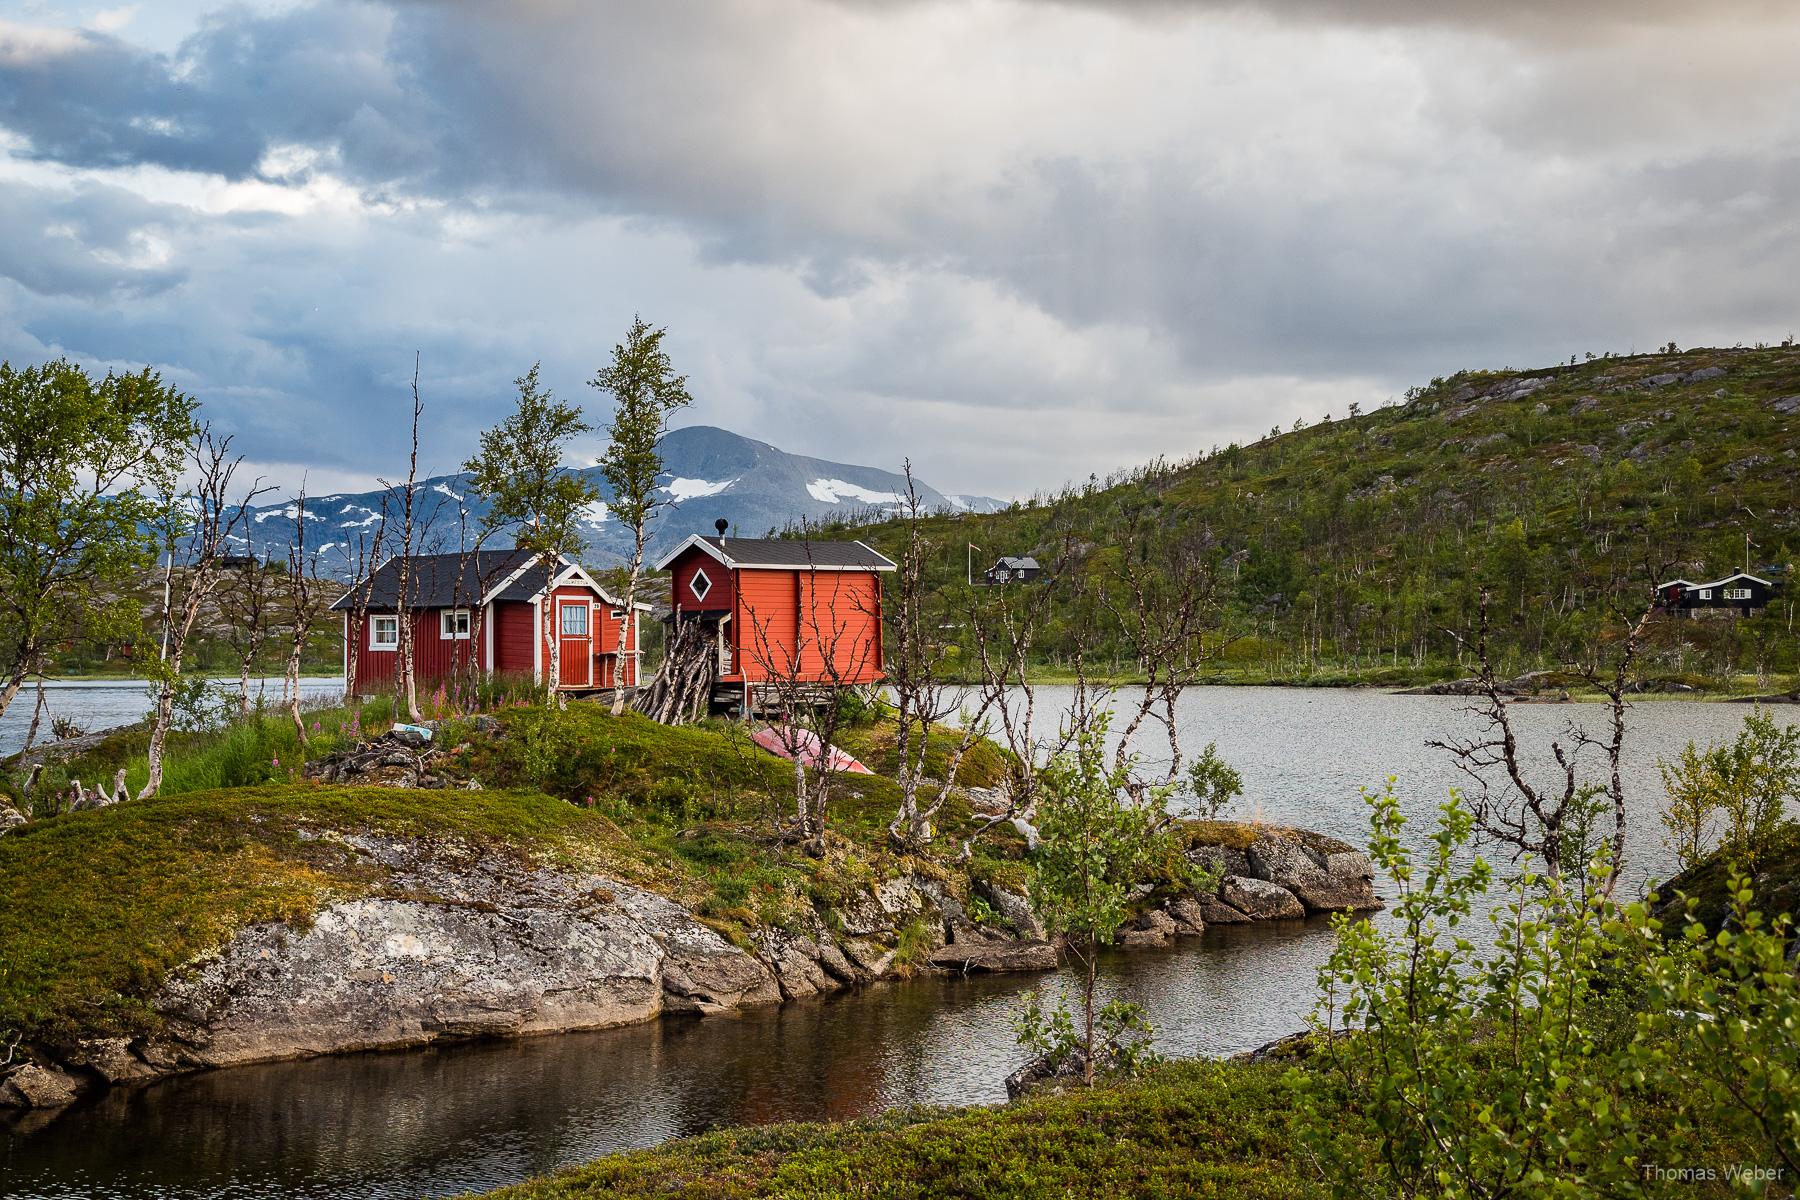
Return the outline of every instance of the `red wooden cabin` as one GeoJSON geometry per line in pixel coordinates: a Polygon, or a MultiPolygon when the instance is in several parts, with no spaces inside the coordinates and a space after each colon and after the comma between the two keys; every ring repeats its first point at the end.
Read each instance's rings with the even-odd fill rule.
{"type": "MultiPolygon", "coordinates": [[[[628,621],[623,602],[606,591],[579,565],[564,557],[550,571],[537,554],[516,549],[474,553],[414,556],[408,560],[409,607],[413,631],[415,676],[422,682],[448,677],[474,663],[479,670],[521,674],[541,683],[552,659],[550,638],[559,639],[559,688],[576,693],[636,684],[639,673],[638,616],[651,607],[641,601],[628,621]],[[546,623],[546,593],[551,597],[546,623]]],[[[352,638],[357,648],[354,692],[367,695],[393,686],[399,645],[398,597],[401,560],[393,557],[331,606],[342,613],[347,675],[352,638]],[[364,618],[357,616],[363,595],[368,597],[364,618]]]]}
{"type": "Polygon", "coordinates": [[[709,626],[718,652],[717,683],[742,711],[754,711],[756,686],[777,680],[836,688],[877,683],[884,678],[881,573],[896,570],[893,562],[861,542],[703,537],[696,534],[662,557],[655,569],[671,571],[671,622],[700,621],[709,626]]]}

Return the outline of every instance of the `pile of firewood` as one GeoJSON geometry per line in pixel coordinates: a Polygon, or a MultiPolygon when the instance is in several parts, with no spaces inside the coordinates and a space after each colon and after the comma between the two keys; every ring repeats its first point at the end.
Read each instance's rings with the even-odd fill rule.
{"type": "Polygon", "coordinates": [[[638,710],[664,725],[698,720],[707,714],[717,674],[718,654],[711,629],[696,620],[675,622],[661,667],[648,686],[640,691],[637,703],[638,710]]]}

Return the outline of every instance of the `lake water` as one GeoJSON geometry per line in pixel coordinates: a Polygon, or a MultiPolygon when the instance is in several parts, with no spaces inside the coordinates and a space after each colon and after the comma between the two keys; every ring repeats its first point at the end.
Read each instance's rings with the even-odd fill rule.
{"type": "MultiPolygon", "coordinates": [[[[28,1117],[0,1135],[0,1193],[10,1197],[286,1197],[443,1195],[506,1184],[524,1176],[727,1124],[850,1117],[897,1105],[1003,1101],[1003,1076],[1019,1061],[1009,1022],[1024,992],[1060,986],[1055,976],[911,981],[719,1019],[682,1019],[610,1031],[233,1069],[110,1094],[56,1115],[28,1117]]],[[[1186,697],[1181,714],[1192,750],[1212,739],[1244,776],[1247,796],[1232,815],[1303,825],[1361,844],[1367,820],[1357,791],[1397,774],[1418,842],[1435,805],[1460,776],[1425,740],[1473,728],[1458,699],[1299,689],[1201,689],[1186,697]]],[[[1250,1048],[1301,1027],[1312,1005],[1316,970],[1332,944],[1326,919],[1219,929],[1172,949],[1114,953],[1106,964],[1106,986],[1147,1006],[1168,1056],[1220,1055],[1250,1048]]],[[[1730,737],[1748,710],[1734,705],[1653,700],[1633,709],[1627,775],[1634,827],[1626,887],[1669,872],[1657,821],[1657,761],[1689,741],[1730,737]]],[[[1599,705],[1535,705],[1515,710],[1540,763],[1549,762],[1545,740],[1572,719],[1604,722],[1599,705]]],[[[1039,700],[1053,704],[1064,694],[1046,687],[1039,700]]]]}
{"type": "MultiPolygon", "coordinates": [[[[46,683],[45,710],[38,736],[40,742],[51,740],[50,721],[54,716],[66,716],[88,733],[146,719],[153,703],[145,680],[74,680],[46,683]]],[[[36,704],[36,688],[26,687],[0,718],[0,757],[13,754],[23,746],[36,704]]],[[[305,677],[299,682],[303,699],[326,699],[342,694],[342,680],[335,677],[305,677]]],[[[283,682],[279,677],[251,678],[250,687],[253,703],[259,696],[265,704],[276,705],[281,699],[283,682]]],[[[213,691],[236,700],[239,680],[234,678],[213,680],[213,691]]]]}

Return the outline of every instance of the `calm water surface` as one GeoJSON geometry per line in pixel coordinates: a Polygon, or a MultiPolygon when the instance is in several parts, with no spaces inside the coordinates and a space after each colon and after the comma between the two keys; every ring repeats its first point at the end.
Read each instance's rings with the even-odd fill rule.
{"type": "MultiPolygon", "coordinates": [[[[1018,1060],[1008,1023],[1024,991],[1059,986],[1054,977],[961,980],[920,980],[715,1020],[682,1020],[594,1033],[234,1069],[107,1095],[59,1115],[29,1118],[0,1133],[0,1195],[24,1197],[286,1197],[443,1195],[509,1183],[530,1174],[726,1124],[858,1116],[896,1105],[1003,1101],[1003,1076],[1018,1060]]],[[[1418,842],[1435,805],[1460,777],[1426,739],[1472,728],[1457,699],[1292,689],[1207,689],[1190,694],[1182,711],[1193,748],[1212,740],[1245,777],[1246,796],[1235,815],[1303,825],[1361,843],[1367,825],[1358,790],[1397,774],[1418,842]]],[[[1107,986],[1147,1006],[1169,1056],[1219,1055],[1249,1048],[1301,1027],[1311,1007],[1316,970],[1332,941],[1326,920],[1216,929],[1174,950],[1116,953],[1107,963],[1107,986]]],[[[1731,736],[1747,711],[1741,706],[1655,700],[1634,709],[1628,775],[1635,832],[1627,887],[1669,871],[1657,842],[1655,761],[1688,741],[1731,736]]],[[[1597,705],[1520,706],[1517,722],[1549,763],[1543,741],[1573,719],[1605,720],[1597,705]]]]}
{"type": "MultiPolygon", "coordinates": [[[[152,704],[146,680],[76,680],[48,683],[45,688],[45,711],[38,736],[40,742],[50,740],[50,721],[57,716],[67,716],[85,731],[91,732],[140,721],[148,715],[152,704]]],[[[36,704],[35,687],[24,689],[0,718],[0,756],[13,754],[23,746],[36,704]]],[[[324,699],[341,694],[342,682],[339,677],[305,677],[299,682],[303,699],[324,699]]],[[[272,705],[280,702],[283,681],[279,677],[259,678],[250,679],[251,697],[272,705]]],[[[239,680],[234,677],[214,681],[215,690],[236,697],[239,680]]]]}

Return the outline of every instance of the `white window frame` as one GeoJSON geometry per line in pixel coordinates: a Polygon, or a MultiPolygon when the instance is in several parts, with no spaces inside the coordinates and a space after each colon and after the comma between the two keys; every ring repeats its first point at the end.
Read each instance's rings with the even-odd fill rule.
{"type": "Polygon", "coordinates": [[[368,647],[370,651],[397,651],[399,647],[399,618],[397,614],[369,614],[368,647]],[[392,640],[378,638],[377,631],[385,628],[392,628],[392,640]]]}
{"type": "Polygon", "coordinates": [[[471,636],[472,619],[470,610],[465,608],[440,610],[440,640],[469,640],[471,636]],[[455,627],[457,617],[461,619],[460,623],[462,627],[459,632],[455,627]]]}
{"type": "Polygon", "coordinates": [[[1698,595],[1700,600],[1711,600],[1713,597],[1713,589],[1709,588],[1699,589],[1698,595]]]}
{"type": "Polygon", "coordinates": [[[558,606],[558,632],[560,637],[592,640],[593,630],[591,605],[584,600],[562,600],[558,606]],[[567,627],[566,615],[573,610],[581,610],[584,615],[584,628],[578,632],[570,631],[567,627]]]}
{"type": "Polygon", "coordinates": [[[1736,601],[1750,600],[1752,597],[1752,592],[1750,588],[1736,588],[1726,589],[1724,593],[1724,599],[1736,601]]]}
{"type": "Polygon", "coordinates": [[[714,586],[713,582],[702,567],[697,567],[689,582],[689,591],[696,602],[703,602],[714,586]]]}
{"type": "Polygon", "coordinates": [[[609,610],[611,619],[620,622],[624,622],[626,615],[625,610],[621,608],[612,608],[609,610]]]}

